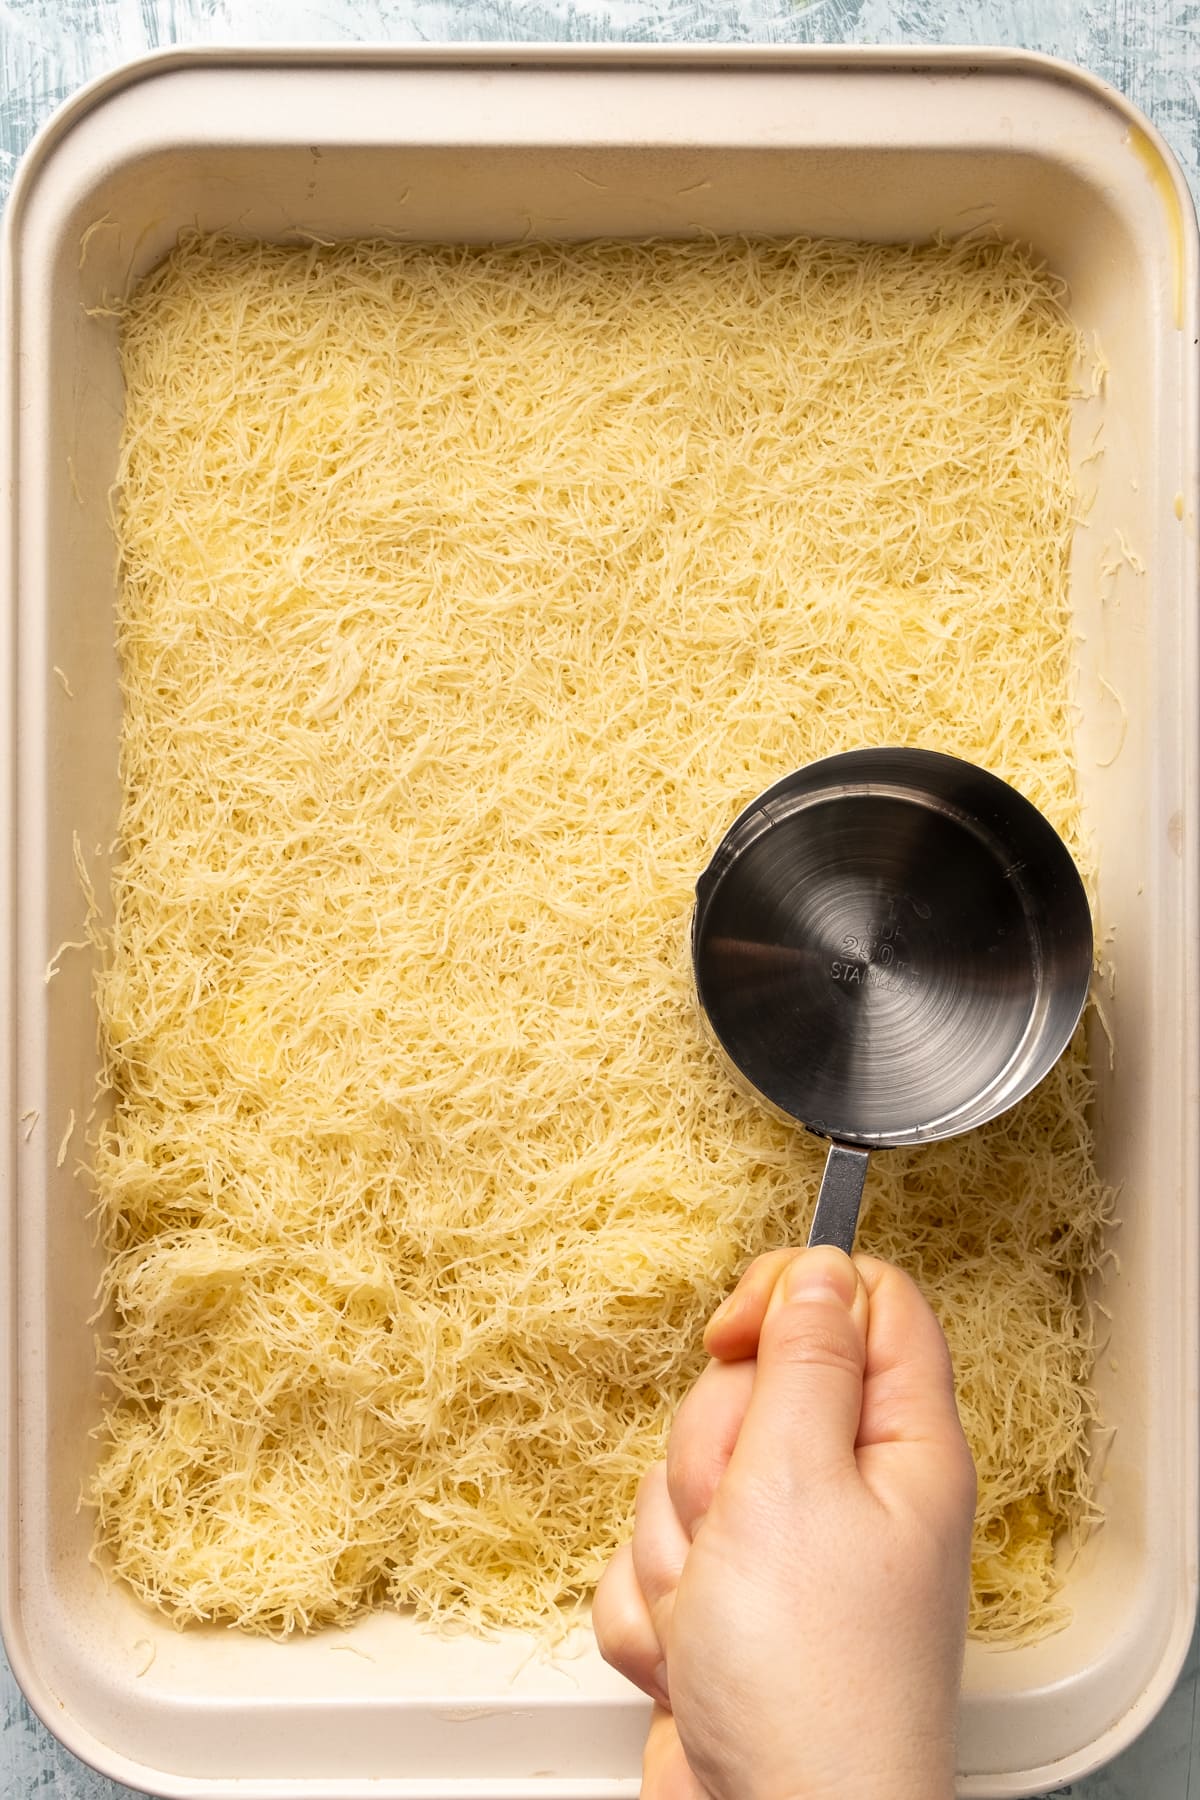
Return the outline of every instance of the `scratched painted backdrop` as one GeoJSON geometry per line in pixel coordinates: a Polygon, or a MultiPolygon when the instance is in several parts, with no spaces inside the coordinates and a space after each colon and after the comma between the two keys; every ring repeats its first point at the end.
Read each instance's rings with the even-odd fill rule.
{"type": "MultiPolygon", "coordinates": [[[[1200,0],[558,0],[123,0],[0,0],[0,199],[7,194],[14,167],[32,134],[53,109],[86,80],[139,53],[175,43],[541,41],[1000,44],[1039,50],[1075,61],[1118,86],[1150,115],[1168,139],[1200,196],[1200,0]]],[[[1194,1641],[1184,1675],[1159,1719],[1136,1745],[1109,1768],[1066,1791],[1076,1800],[1183,1800],[1200,1799],[1200,1736],[1196,1714],[1200,1643],[1194,1641]]],[[[0,1800],[125,1800],[128,1791],[97,1776],[64,1751],[29,1712],[0,1656],[0,1800]]]]}

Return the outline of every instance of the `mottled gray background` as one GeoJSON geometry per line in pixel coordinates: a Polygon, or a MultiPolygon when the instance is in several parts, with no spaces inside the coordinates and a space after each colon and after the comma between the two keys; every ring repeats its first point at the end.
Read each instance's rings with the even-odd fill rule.
{"type": "MultiPolygon", "coordinates": [[[[988,44],[1019,46],[1070,58],[1118,86],[1149,114],[1172,145],[1196,194],[1200,196],[1200,0],[920,0],[572,0],[548,4],[541,0],[0,0],[0,197],[6,195],[15,165],[33,133],[52,110],[84,81],[139,53],[173,44],[281,42],[436,42],[469,41],[988,44]]],[[[1065,1791],[1075,1800],[1193,1800],[1200,1800],[1200,1743],[1195,1720],[1200,1643],[1194,1640],[1183,1678],[1159,1718],[1138,1743],[1105,1770],[1065,1791]]],[[[30,1714],[0,1656],[0,1800],[125,1800],[129,1791],[97,1776],[68,1754],[30,1714]]]]}

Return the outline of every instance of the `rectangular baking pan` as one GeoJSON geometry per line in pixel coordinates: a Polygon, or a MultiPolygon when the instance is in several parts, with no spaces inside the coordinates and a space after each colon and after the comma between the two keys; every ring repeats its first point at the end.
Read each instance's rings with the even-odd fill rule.
{"type": "Polygon", "coordinates": [[[1102,1296],[1113,1317],[1097,1376],[1111,1443],[1099,1490],[1107,1518],[1068,1571],[1069,1627],[1027,1650],[969,1650],[962,1714],[962,1795],[1016,1796],[1074,1779],[1126,1746],[1170,1692],[1190,1638],[1196,1602],[1197,1370],[1197,233],[1181,173],[1145,119],[1102,82],[1045,59],[1002,52],[494,49],[184,52],[138,62],[80,92],[43,131],[22,165],[5,218],[3,265],[4,721],[7,754],[1,835],[11,924],[5,979],[3,1629],[13,1667],[34,1708],[72,1750],[106,1774],[159,1795],[322,1800],[615,1800],[636,1795],[645,1705],[594,1653],[546,1662],[527,1639],[430,1639],[399,1615],[280,1644],[214,1628],[174,1632],[89,1564],[91,1518],[76,1508],[100,1403],[90,1314],[99,1267],[78,1160],[97,1067],[88,954],[70,951],[48,984],[47,957],[81,925],[75,834],[103,892],[117,807],[114,557],[108,506],[123,411],[115,319],[103,309],[193,225],[271,238],[384,234],[447,240],[742,232],[913,240],[985,223],[1033,245],[1069,283],[1071,311],[1111,364],[1105,395],[1079,399],[1074,442],[1082,459],[1102,423],[1104,452],[1088,478],[1096,494],[1073,556],[1079,755],[1087,816],[1100,859],[1099,927],[1117,978],[1106,1004],[1115,1050],[1097,1045],[1102,1172],[1121,1188],[1118,1260],[1102,1296]]]}

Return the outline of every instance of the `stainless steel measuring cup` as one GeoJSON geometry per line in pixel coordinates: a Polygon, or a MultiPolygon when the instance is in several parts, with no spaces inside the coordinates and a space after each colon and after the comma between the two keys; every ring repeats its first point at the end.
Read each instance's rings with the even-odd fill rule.
{"type": "Polygon", "coordinates": [[[852,1248],[870,1151],[946,1138],[979,1126],[1016,1103],[1047,1074],[1071,1038],[1086,999],[1092,964],[1092,925],[1082,882],[1064,843],[1038,810],[1000,778],[960,759],[919,749],[869,748],[825,758],[783,778],[746,807],[727,832],[697,884],[691,946],[697,994],[706,1019],[735,1070],[777,1111],[831,1141],[809,1242],[852,1248]]]}

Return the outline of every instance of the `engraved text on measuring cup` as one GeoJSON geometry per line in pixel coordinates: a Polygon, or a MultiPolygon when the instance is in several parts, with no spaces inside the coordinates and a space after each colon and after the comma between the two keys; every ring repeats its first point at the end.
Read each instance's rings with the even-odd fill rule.
{"type": "Polygon", "coordinates": [[[847,985],[856,985],[884,991],[901,992],[911,991],[917,984],[917,976],[907,956],[897,917],[898,901],[892,899],[885,917],[868,921],[863,931],[844,933],[840,947],[842,955],[830,963],[829,978],[847,985]]]}

